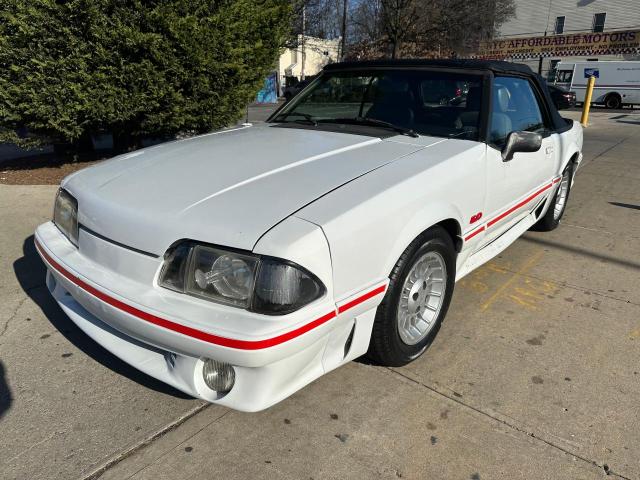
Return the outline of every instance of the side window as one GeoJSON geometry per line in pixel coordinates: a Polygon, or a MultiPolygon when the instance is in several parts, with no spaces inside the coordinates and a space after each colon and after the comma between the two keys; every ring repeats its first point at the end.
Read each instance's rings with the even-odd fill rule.
{"type": "Polygon", "coordinates": [[[556,77],[556,81],[559,83],[569,83],[572,81],[573,71],[571,70],[559,70],[556,77]]]}
{"type": "Polygon", "coordinates": [[[494,81],[492,89],[492,109],[489,138],[490,142],[500,147],[504,145],[509,134],[514,131],[529,131],[543,133],[545,129],[545,122],[538,101],[529,80],[512,77],[497,77],[494,81]]]}

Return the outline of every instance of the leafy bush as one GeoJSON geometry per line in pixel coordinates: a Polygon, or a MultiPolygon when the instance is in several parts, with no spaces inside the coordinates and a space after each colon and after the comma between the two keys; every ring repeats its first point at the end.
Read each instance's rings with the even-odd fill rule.
{"type": "Polygon", "coordinates": [[[24,145],[36,142],[53,141],[77,142],[98,131],[111,131],[118,147],[127,148],[143,135],[172,135],[181,131],[203,132],[228,125],[239,117],[245,105],[254,96],[268,72],[272,69],[289,29],[290,5],[289,0],[68,0],[2,0],[0,11],[0,141],[9,141],[24,145]],[[21,138],[25,130],[30,133],[29,138],[21,138]]]}

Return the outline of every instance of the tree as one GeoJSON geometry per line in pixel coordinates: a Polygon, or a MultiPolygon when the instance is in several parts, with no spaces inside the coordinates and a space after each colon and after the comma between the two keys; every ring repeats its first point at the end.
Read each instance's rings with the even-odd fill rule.
{"type": "Polygon", "coordinates": [[[228,125],[240,116],[243,108],[261,86],[266,74],[272,69],[289,30],[291,6],[288,0],[221,0],[217,1],[185,0],[72,0],[62,2],[51,0],[3,0],[0,12],[0,141],[11,141],[21,144],[49,141],[77,142],[88,135],[100,131],[112,131],[115,145],[123,150],[135,146],[143,135],[173,135],[180,131],[204,132],[228,125]],[[31,134],[26,139],[17,134],[26,130],[31,134]]]}
{"type": "Polygon", "coordinates": [[[359,0],[353,7],[352,21],[354,42],[351,46],[349,54],[350,58],[413,57],[447,57],[453,55],[467,55],[476,51],[480,41],[493,36],[498,27],[515,13],[514,0],[359,0]]]}
{"type": "Polygon", "coordinates": [[[515,14],[515,5],[513,0],[447,0],[446,4],[447,8],[442,9],[442,24],[448,27],[441,29],[441,36],[445,44],[452,50],[462,55],[476,52],[481,41],[492,38],[496,34],[499,27],[515,14]]]}
{"type": "Polygon", "coordinates": [[[307,35],[325,39],[333,39],[338,38],[341,34],[341,24],[343,8],[343,0],[292,0],[292,8],[293,12],[291,25],[292,29],[291,36],[293,40],[300,34],[302,34],[302,28],[303,8],[305,13],[305,31],[307,35]]]}
{"type": "Polygon", "coordinates": [[[366,43],[370,43],[378,41],[383,36],[382,15],[382,0],[367,0],[357,3],[353,8],[353,12],[351,16],[352,28],[352,33],[353,43],[357,44],[366,43]]]}
{"type": "Polygon", "coordinates": [[[416,1],[412,0],[381,0],[382,6],[381,12],[382,16],[382,28],[387,37],[391,47],[391,58],[397,58],[403,41],[404,42],[415,36],[417,26],[420,22],[420,11],[416,1]]]}

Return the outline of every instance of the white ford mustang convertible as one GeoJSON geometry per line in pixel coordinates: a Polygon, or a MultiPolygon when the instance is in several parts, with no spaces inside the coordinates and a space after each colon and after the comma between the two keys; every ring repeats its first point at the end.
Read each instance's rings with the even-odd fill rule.
{"type": "Polygon", "coordinates": [[[460,61],[381,61],[330,65],[312,83],[261,126],[247,125],[137,151],[99,164],[65,178],[56,197],[53,220],[37,228],[35,245],[48,268],[47,287],[67,315],[89,336],[130,365],[190,395],[244,411],[257,411],[275,404],[322,375],[365,353],[378,364],[401,366],[421,356],[432,342],[447,312],[456,281],[502,251],[528,229],[550,230],[559,225],[581,157],[583,130],[578,123],[559,117],[543,80],[525,66],[500,62],[460,61]]]}

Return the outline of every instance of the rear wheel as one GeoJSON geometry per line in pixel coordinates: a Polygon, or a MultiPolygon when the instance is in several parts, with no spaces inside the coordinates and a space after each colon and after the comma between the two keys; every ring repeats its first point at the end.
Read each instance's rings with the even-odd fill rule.
{"type": "Polygon", "coordinates": [[[619,94],[615,93],[613,93],[606,96],[605,101],[605,106],[608,108],[613,109],[617,109],[621,107],[622,105],[622,100],[619,94]]]}
{"type": "Polygon", "coordinates": [[[552,202],[544,216],[540,218],[536,224],[532,228],[532,230],[543,231],[549,231],[554,230],[558,226],[566,208],[570,192],[574,169],[574,165],[571,161],[567,166],[564,171],[555,195],[552,200],[552,202]]]}
{"type": "Polygon", "coordinates": [[[384,299],[377,311],[368,356],[377,363],[388,366],[399,366],[407,364],[421,355],[433,341],[447,312],[453,292],[455,276],[455,252],[452,241],[448,233],[440,227],[434,227],[413,241],[398,260],[390,276],[390,284],[384,299]]]}

